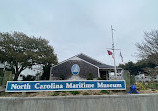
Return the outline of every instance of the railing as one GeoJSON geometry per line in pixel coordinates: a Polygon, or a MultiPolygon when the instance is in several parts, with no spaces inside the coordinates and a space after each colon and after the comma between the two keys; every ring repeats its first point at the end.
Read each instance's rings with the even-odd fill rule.
{"type": "Polygon", "coordinates": [[[123,77],[121,76],[111,76],[110,75],[109,80],[123,80],[123,77]]]}

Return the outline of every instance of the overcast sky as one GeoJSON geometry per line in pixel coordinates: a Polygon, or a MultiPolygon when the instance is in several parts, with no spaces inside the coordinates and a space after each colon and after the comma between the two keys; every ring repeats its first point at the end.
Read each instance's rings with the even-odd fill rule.
{"type": "MultiPolygon", "coordinates": [[[[50,41],[50,45],[53,46],[60,62],[68,58],[80,53],[84,53],[98,60],[107,64],[112,65],[113,61],[112,57],[107,54],[107,49],[105,48],[110,48],[112,43],[111,34],[111,24],[116,31],[114,33],[114,39],[116,48],[120,48],[124,59],[124,63],[131,61],[136,62],[137,58],[134,56],[137,51],[135,43],[140,42],[143,40],[144,33],[145,31],[149,32],[154,29],[158,29],[158,0],[0,0],[0,32],[8,32],[19,31],[27,34],[30,36],[34,35],[34,36],[38,37],[40,36],[50,41]]],[[[120,51],[116,51],[116,64],[122,63],[119,55],[120,51]]]]}

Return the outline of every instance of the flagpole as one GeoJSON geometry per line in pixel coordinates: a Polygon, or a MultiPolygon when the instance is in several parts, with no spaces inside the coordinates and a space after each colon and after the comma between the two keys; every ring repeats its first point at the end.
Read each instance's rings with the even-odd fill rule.
{"type": "Polygon", "coordinates": [[[114,74],[116,78],[117,69],[116,69],[115,56],[115,48],[114,43],[113,34],[114,28],[113,30],[112,26],[111,24],[112,37],[112,47],[113,53],[114,65],[114,74]]]}

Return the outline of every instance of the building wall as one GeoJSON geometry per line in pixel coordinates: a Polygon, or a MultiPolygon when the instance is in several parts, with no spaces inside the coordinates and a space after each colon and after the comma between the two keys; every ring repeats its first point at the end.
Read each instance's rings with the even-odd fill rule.
{"type": "Polygon", "coordinates": [[[51,79],[54,77],[62,77],[60,76],[64,75],[65,79],[72,79],[72,77],[74,77],[71,71],[71,69],[74,64],[78,64],[80,68],[80,73],[76,77],[81,79],[84,78],[82,79],[87,79],[89,75],[89,73],[92,73],[93,77],[94,78],[98,78],[98,68],[84,61],[80,60],[71,60],[67,61],[57,66],[52,68],[51,72],[51,76],[50,80],[51,79]]]}

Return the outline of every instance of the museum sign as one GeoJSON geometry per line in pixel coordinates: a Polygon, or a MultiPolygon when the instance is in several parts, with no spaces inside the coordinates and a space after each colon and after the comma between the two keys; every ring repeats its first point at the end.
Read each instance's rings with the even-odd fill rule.
{"type": "Polygon", "coordinates": [[[65,80],[67,81],[8,81],[7,84],[6,88],[6,92],[31,92],[48,91],[67,91],[84,90],[126,90],[126,85],[124,80],[89,80],[75,81],[71,81],[65,80]]]}

